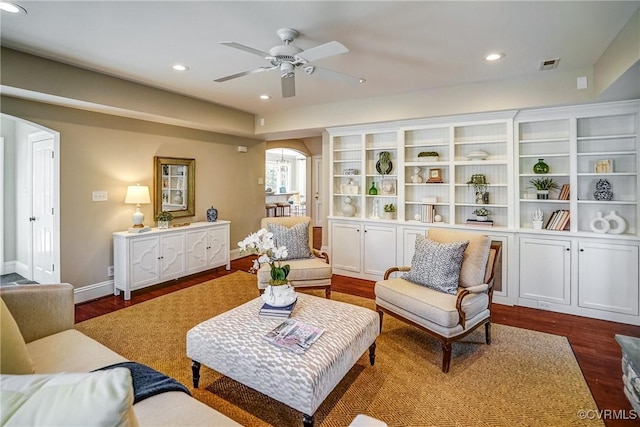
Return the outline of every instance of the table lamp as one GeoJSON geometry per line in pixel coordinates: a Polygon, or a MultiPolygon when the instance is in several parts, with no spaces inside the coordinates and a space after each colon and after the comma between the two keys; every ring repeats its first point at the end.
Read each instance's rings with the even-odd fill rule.
{"type": "Polygon", "coordinates": [[[138,184],[134,186],[128,186],[124,203],[127,204],[136,204],[136,210],[133,215],[133,226],[127,231],[137,233],[146,231],[150,231],[150,227],[143,226],[144,216],[140,209],[141,204],[147,204],[151,203],[150,198],[149,190],[148,186],[142,186],[138,184]]]}

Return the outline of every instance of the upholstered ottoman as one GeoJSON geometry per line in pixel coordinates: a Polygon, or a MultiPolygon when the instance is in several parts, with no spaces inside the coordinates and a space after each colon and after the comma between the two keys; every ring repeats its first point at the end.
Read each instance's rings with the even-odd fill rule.
{"type": "Polygon", "coordinates": [[[193,360],[193,374],[194,388],[198,387],[200,365],[204,364],[220,373],[279,401],[303,413],[304,426],[313,426],[313,415],[323,401],[368,348],[372,366],[375,359],[375,341],[379,333],[379,317],[376,312],[362,307],[299,293],[298,301],[291,317],[324,329],[323,335],[304,354],[297,354],[265,341],[263,336],[280,324],[284,319],[261,317],[258,313],[263,301],[258,298],[201,323],[187,332],[187,356],[193,360]]]}

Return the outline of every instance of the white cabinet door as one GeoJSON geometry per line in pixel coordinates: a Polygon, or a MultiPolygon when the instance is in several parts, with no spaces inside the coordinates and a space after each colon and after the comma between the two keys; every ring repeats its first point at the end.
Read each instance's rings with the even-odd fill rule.
{"type": "Polygon", "coordinates": [[[415,243],[417,234],[424,236],[426,235],[425,229],[413,228],[406,228],[402,230],[403,235],[402,246],[401,246],[403,253],[399,255],[400,261],[399,266],[411,266],[412,261],[415,250],[415,243]]]}
{"type": "Polygon", "coordinates": [[[148,284],[157,283],[160,277],[159,268],[160,256],[158,236],[150,236],[130,240],[130,279],[129,289],[136,289],[144,286],[148,284]]]}
{"type": "Polygon", "coordinates": [[[207,268],[207,248],[208,244],[207,239],[207,230],[195,230],[186,232],[186,274],[192,274],[203,271],[207,268]]]}
{"type": "Polygon", "coordinates": [[[177,233],[175,234],[162,235],[159,237],[161,250],[160,259],[160,276],[161,280],[168,280],[180,277],[185,273],[185,233],[177,233]]]}
{"type": "Polygon", "coordinates": [[[333,268],[343,270],[359,273],[361,272],[361,225],[352,223],[332,223],[332,230],[331,255],[331,263],[333,268]]]}
{"type": "Polygon", "coordinates": [[[606,244],[587,242],[579,242],[579,272],[578,305],[582,307],[633,315],[638,315],[638,299],[639,274],[638,265],[638,246],[606,244]]]}
{"type": "Polygon", "coordinates": [[[207,267],[210,268],[228,263],[229,257],[228,228],[218,227],[220,228],[210,228],[207,232],[207,267]]]}
{"type": "Polygon", "coordinates": [[[571,242],[562,240],[523,238],[520,241],[520,297],[566,305],[570,305],[570,284],[571,270],[570,266],[571,254],[571,242]]]}
{"type": "Polygon", "coordinates": [[[364,273],[383,277],[385,271],[390,267],[397,266],[396,259],[396,237],[397,231],[396,227],[389,227],[366,224],[364,227],[364,273]]]}

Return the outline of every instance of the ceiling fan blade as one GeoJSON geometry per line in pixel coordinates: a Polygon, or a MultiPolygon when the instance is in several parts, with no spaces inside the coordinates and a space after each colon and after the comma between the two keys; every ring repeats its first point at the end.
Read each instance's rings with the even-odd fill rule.
{"type": "Polygon", "coordinates": [[[351,84],[357,84],[364,83],[365,79],[360,77],[356,77],[336,71],[329,69],[316,66],[304,66],[303,69],[307,74],[319,75],[320,77],[329,79],[339,81],[345,82],[351,84]]]}
{"type": "Polygon", "coordinates": [[[293,74],[289,77],[281,77],[282,95],[283,98],[286,98],[295,96],[295,75],[293,74]]]}
{"type": "Polygon", "coordinates": [[[336,41],[333,41],[328,43],[314,47],[299,53],[295,57],[303,60],[306,62],[312,62],[323,58],[348,52],[348,50],[345,46],[340,43],[336,41]]]}
{"type": "Polygon", "coordinates": [[[276,67],[261,67],[256,69],[239,73],[227,76],[213,80],[216,82],[222,82],[226,81],[240,77],[252,74],[254,74],[275,69],[276,67]]]}
{"type": "Polygon", "coordinates": [[[241,50],[248,52],[261,57],[265,58],[270,55],[269,54],[269,53],[258,50],[235,42],[227,41],[222,41],[224,42],[220,42],[220,44],[241,50]]]}

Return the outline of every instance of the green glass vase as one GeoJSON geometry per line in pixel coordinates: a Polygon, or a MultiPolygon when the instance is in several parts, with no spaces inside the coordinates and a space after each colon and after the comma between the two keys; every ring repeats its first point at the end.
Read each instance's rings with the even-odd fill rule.
{"type": "Polygon", "coordinates": [[[533,172],[536,174],[545,174],[549,173],[550,168],[549,167],[544,161],[544,159],[539,159],[538,163],[536,163],[533,167],[533,172]]]}
{"type": "Polygon", "coordinates": [[[375,186],[375,182],[372,182],[371,187],[368,191],[368,194],[371,195],[377,195],[378,193],[378,191],[375,186]]]}

